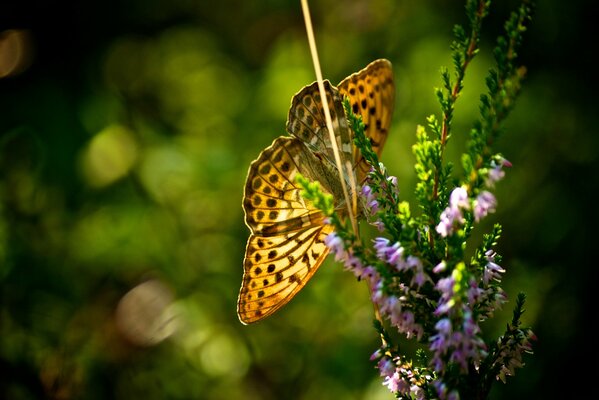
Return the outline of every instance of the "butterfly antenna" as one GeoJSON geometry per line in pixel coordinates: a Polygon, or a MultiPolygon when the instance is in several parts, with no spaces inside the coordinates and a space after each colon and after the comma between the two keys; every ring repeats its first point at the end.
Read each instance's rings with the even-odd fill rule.
{"type": "MultiPolygon", "coordinates": [[[[334,131],[326,94],[315,41],[309,9],[307,0],[301,0],[302,7],[307,33],[311,54],[315,70],[319,90],[322,102],[326,123],[327,129],[329,133],[335,159],[338,170],[349,217],[351,221],[354,234],[358,235],[357,223],[352,208],[349,195],[343,174],[344,168],[342,164],[340,155],[334,131]]],[[[347,175],[351,176],[351,170],[349,170],[347,175]]]]}

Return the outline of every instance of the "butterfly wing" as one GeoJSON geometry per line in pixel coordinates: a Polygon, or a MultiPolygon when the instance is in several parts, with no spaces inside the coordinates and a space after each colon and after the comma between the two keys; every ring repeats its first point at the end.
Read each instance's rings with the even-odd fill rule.
{"type": "MultiPolygon", "coordinates": [[[[326,124],[325,116],[317,81],[301,89],[293,98],[288,117],[287,128],[288,132],[308,145],[315,153],[323,155],[331,165],[336,165],[332,145],[326,124]]],[[[352,136],[342,103],[343,97],[335,87],[331,85],[329,81],[325,79],[324,86],[338,147],[343,165],[347,162],[353,162],[353,149],[352,136]]]]}
{"type": "Polygon", "coordinates": [[[300,194],[300,189],[295,183],[295,177],[298,172],[310,180],[320,181],[323,191],[328,192],[328,186],[334,178],[325,167],[303,142],[293,137],[280,137],[261,153],[258,159],[251,164],[246,183],[243,205],[247,224],[252,232],[247,244],[244,262],[244,275],[238,301],[238,315],[240,320],[246,324],[258,321],[273,313],[292,299],[305,285],[325,259],[328,251],[323,239],[332,231],[332,227],[326,224],[324,215],[308,201],[304,200],[300,194]]]}
{"type": "MultiPolygon", "coordinates": [[[[391,63],[387,60],[381,59],[372,62],[362,70],[349,76],[338,85],[339,92],[349,98],[353,113],[361,116],[365,126],[365,134],[370,139],[373,149],[379,157],[388,135],[395,101],[395,88],[391,63]]],[[[357,149],[354,160],[358,182],[362,182],[370,168],[357,149]]]]}

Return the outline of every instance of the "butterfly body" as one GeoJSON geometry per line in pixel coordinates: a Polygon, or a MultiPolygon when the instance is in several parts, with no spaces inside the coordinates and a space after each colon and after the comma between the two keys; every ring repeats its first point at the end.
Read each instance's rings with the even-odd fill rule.
{"type": "MultiPolygon", "coordinates": [[[[238,301],[238,316],[242,323],[256,322],[277,311],[301,290],[323,262],[329,250],[324,243],[324,238],[333,231],[323,214],[310,201],[303,199],[294,178],[298,173],[312,181],[319,181],[322,191],[332,195],[337,209],[345,209],[342,188],[330,138],[326,125],[320,93],[316,82],[305,87],[293,97],[286,128],[290,135],[277,138],[250,165],[244,193],[243,207],[245,212],[245,221],[251,232],[246,248],[244,263],[244,275],[238,301]]],[[[353,133],[348,125],[342,101],[344,95],[349,98],[354,112],[361,115],[366,126],[365,133],[371,140],[374,150],[380,153],[388,132],[394,100],[394,87],[390,62],[378,59],[361,71],[343,80],[337,88],[325,80],[325,90],[337,143],[343,165],[350,165],[352,176],[343,175],[349,187],[354,187],[365,178],[368,167],[353,144],[353,133]]]]}

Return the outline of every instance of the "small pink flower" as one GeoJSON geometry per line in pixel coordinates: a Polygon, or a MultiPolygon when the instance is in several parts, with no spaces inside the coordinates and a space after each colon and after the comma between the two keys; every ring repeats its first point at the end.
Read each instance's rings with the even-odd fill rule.
{"type": "Polygon", "coordinates": [[[435,229],[442,237],[446,237],[452,234],[456,226],[465,224],[465,220],[462,213],[462,210],[470,209],[470,203],[466,189],[462,187],[459,187],[454,189],[450,195],[449,206],[440,214],[440,221],[435,229]]]}
{"type": "Polygon", "coordinates": [[[494,184],[500,180],[505,176],[505,171],[502,169],[504,166],[509,168],[513,165],[506,159],[501,157],[497,160],[491,160],[491,166],[492,168],[490,169],[487,177],[486,182],[487,187],[494,187],[494,184]]]}
{"type": "Polygon", "coordinates": [[[490,213],[496,212],[495,211],[497,203],[495,196],[491,193],[487,191],[482,191],[477,197],[474,201],[474,213],[475,221],[478,222],[487,215],[490,213]]]}

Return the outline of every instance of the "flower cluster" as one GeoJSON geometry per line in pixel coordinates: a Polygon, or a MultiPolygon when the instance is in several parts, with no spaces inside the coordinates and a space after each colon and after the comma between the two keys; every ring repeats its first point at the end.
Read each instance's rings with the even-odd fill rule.
{"type": "Polygon", "coordinates": [[[452,191],[450,196],[449,205],[441,214],[439,223],[436,227],[436,231],[443,237],[447,237],[453,233],[457,227],[462,226],[466,221],[462,212],[471,208],[466,189],[462,187],[458,187],[452,191]]]}
{"type": "Polygon", "coordinates": [[[534,336],[530,328],[520,328],[525,296],[518,296],[512,321],[499,339],[484,341],[480,323],[491,317],[506,301],[507,297],[500,285],[506,271],[496,246],[501,234],[501,226],[496,223],[490,233],[482,233],[482,243],[471,249],[473,233],[482,228],[480,222],[494,212],[499,204],[492,190],[505,175],[504,168],[513,165],[490,147],[500,132],[501,124],[507,113],[506,104],[513,105],[517,91],[505,87],[519,87],[520,76],[513,64],[522,33],[532,10],[524,3],[506,24],[506,32],[495,50],[497,65],[487,79],[488,93],[481,96],[481,118],[475,122],[462,157],[464,175],[452,176],[454,169],[444,159],[444,152],[451,135],[451,122],[455,104],[463,87],[464,71],[478,52],[481,25],[490,5],[489,0],[466,0],[470,32],[459,26],[455,29],[454,55],[455,78],[446,70],[442,71],[443,88],[437,90],[442,116],[428,118],[430,133],[423,126],[417,129],[417,142],[413,147],[416,174],[415,207],[400,198],[396,177],[389,176],[364,133],[364,125],[346,100],[344,105],[357,148],[371,168],[359,192],[362,215],[377,228],[374,239],[364,241],[354,229],[356,224],[343,220],[343,214],[335,214],[334,201],[302,182],[311,201],[331,219],[327,222],[336,230],[325,238],[325,243],[338,260],[360,280],[366,281],[371,289],[371,300],[377,310],[375,326],[381,336],[381,347],[373,355],[385,385],[397,398],[457,400],[461,398],[485,398],[495,377],[502,381],[523,365],[523,353],[531,353],[534,336]],[[408,359],[395,342],[402,340],[414,340],[418,348],[415,359],[408,359]]]}
{"type": "Polygon", "coordinates": [[[516,368],[520,368],[524,365],[522,357],[524,353],[532,354],[532,343],[530,342],[537,339],[535,334],[529,329],[517,333],[516,335],[506,335],[498,340],[498,356],[495,366],[497,366],[499,370],[496,378],[505,383],[507,376],[514,376],[516,368]]]}
{"type": "Polygon", "coordinates": [[[401,357],[390,358],[388,354],[383,354],[379,348],[371,357],[371,361],[378,360],[377,365],[381,376],[384,378],[383,383],[392,393],[397,393],[411,399],[423,400],[426,399],[425,385],[431,381],[432,377],[428,375],[425,369],[419,368],[415,368],[412,364],[401,357]]]}
{"type": "Polygon", "coordinates": [[[458,365],[462,372],[467,372],[469,365],[479,366],[480,361],[486,354],[486,346],[483,340],[478,336],[480,329],[473,317],[472,311],[464,309],[461,316],[456,318],[458,323],[455,323],[449,316],[439,320],[435,326],[437,333],[430,338],[431,343],[429,348],[433,353],[432,366],[435,371],[440,373],[444,372],[448,363],[458,365]]]}
{"type": "Polygon", "coordinates": [[[464,217],[464,211],[472,210],[476,222],[479,222],[489,214],[495,212],[497,204],[495,196],[490,191],[483,191],[473,200],[469,200],[467,190],[463,187],[458,187],[453,190],[450,196],[449,205],[445,208],[441,214],[439,223],[436,227],[436,231],[444,238],[454,233],[459,227],[463,226],[466,221],[464,217]]]}
{"type": "Polygon", "coordinates": [[[425,273],[422,261],[417,257],[413,255],[406,255],[405,250],[398,241],[392,244],[389,240],[383,237],[377,237],[374,241],[374,248],[376,251],[377,257],[391,266],[398,272],[407,271],[411,272],[412,276],[410,285],[420,287],[427,281],[432,282],[431,278],[425,273]]]}
{"type": "Polygon", "coordinates": [[[377,228],[381,233],[384,229],[384,224],[378,216],[378,213],[380,208],[379,203],[376,198],[371,188],[368,184],[364,184],[361,191],[361,195],[364,200],[364,207],[367,217],[371,224],[377,228]]]}
{"type": "Polygon", "coordinates": [[[325,237],[324,242],[334,255],[336,261],[342,262],[347,270],[351,271],[359,280],[367,280],[372,285],[378,282],[378,275],[376,270],[370,266],[364,266],[360,258],[354,255],[351,250],[346,250],[343,239],[334,232],[325,237]]]}
{"type": "MultiPolygon", "coordinates": [[[[489,347],[482,338],[479,323],[493,314],[507,299],[499,285],[505,271],[496,252],[490,247],[499,235],[499,230],[487,238],[488,243],[479,250],[480,257],[473,259],[470,265],[450,259],[441,259],[432,266],[414,249],[418,246],[382,236],[373,238],[370,254],[362,247],[356,253],[357,243],[336,232],[329,234],[324,241],[338,260],[359,279],[367,281],[371,289],[371,298],[382,318],[408,339],[415,339],[428,344],[431,357],[427,364],[415,367],[399,354],[392,354],[386,341],[373,356],[384,379],[383,384],[393,393],[407,398],[430,399],[430,393],[441,399],[459,399],[460,391],[443,379],[450,370],[466,375],[473,369],[477,371],[489,356],[489,347]]],[[[472,200],[464,187],[457,187],[449,197],[449,205],[440,216],[439,226],[446,226],[447,230],[437,229],[440,238],[444,232],[454,232],[468,217],[478,222],[487,212],[476,213],[477,206],[489,210],[495,207],[496,202],[493,196],[493,207],[483,207],[482,203],[488,192],[482,192],[472,200]]],[[[514,335],[507,335],[497,343],[494,355],[499,379],[513,374],[516,367],[522,366],[522,353],[531,351],[530,340],[521,339],[533,336],[530,330],[530,335],[516,341],[514,335]]],[[[379,211],[380,190],[374,191],[368,183],[361,190],[361,200],[370,216],[375,216],[379,211]]],[[[381,223],[382,231],[386,232],[385,225],[381,223]]],[[[417,244],[422,235],[416,235],[417,244]]]]}

